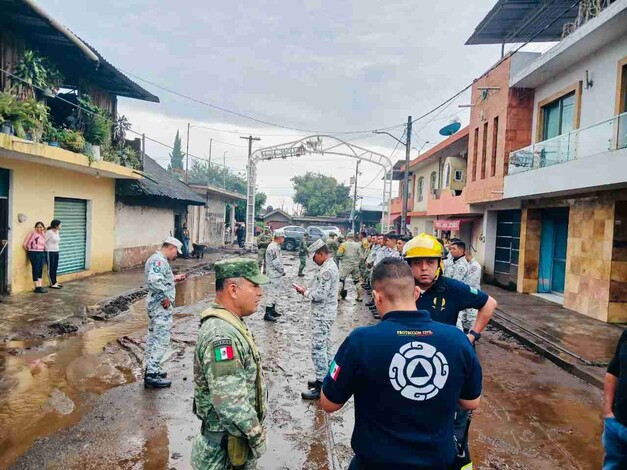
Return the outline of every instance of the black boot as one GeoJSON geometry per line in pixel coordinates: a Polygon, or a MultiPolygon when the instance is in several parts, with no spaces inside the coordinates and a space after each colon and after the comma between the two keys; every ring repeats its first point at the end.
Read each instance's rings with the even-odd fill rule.
{"type": "Polygon", "coordinates": [[[321,395],[321,391],[323,382],[317,380],[314,385],[314,387],[310,388],[307,392],[303,392],[301,395],[302,398],[306,400],[314,400],[319,399],[321,395]]]}
{"type": "Polygon", "coordinates": [[[163,378],[167,378],[167,372],[159,372],[157,375],[158,377],[163,378]]]}
{"type": "Polygon", "coordinates": [[[271,307],[266,307],[266,311],[263,319],[265,320],[263,321],[276,322],[277,320],[277,318],[272,315],[272,311],[271,307]]]}
{"type": "Polygon", "coordinates": [[[318,381],[314,379],[315,380],[308,380],[307,385],[309,389],[314,388],[315,388],[318,381]]]}
{"type": "Polygon", "coordinates": [[[167,388],[171,386],[171,381],[160,377],[158,374],[146,374],[144,378],[144,388],[167,388]]]}
{"type": "Polygon", "coordinates": [[[272,316],[277,318],[283,315],[279,313],[276,310],[276,305],[275,305],[271,307],[271,314],[272,316]]]}

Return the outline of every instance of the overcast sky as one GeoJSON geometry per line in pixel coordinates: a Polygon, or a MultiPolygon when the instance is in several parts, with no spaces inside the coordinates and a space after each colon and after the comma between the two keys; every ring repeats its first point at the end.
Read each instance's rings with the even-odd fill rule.
{"type": "MultiPolygon", "coordinates": [[[[500,58],[500,46],[463,46],[477,25],[496,0],[453,0],[437,2],[394,0],[387,2],[368,0],[271,0],[216,2],[193,0],[115,0],[88,3],[76,0],[42,0],[38,2],[54,17],[96,48],[107,60],[120,69],[174,91],[263,120],[295,128],[325,132],[367,130],[402,124],[410,113],[415,118],[434,107],[471,82],[500,58]]],[[[261,136],[254,148],[278,144],[309,134],[264,125],[233,116],[171,94],[133,77],[140,84],[161,98],[160,105],[120,98],[120,111],[128,116],[135,130],[171,145],[178,128],[185,144],[186,122],[218,130],[191,129],[190,153],[204,158],[209,154],[209,139],[213,138],[212,161],[245,171],[247,144],[236,132],[261,136]]],[[[311,156],[306,159],[268,162],[259,165],[259,189],[267,193],[270,205],[292,209],[290,178],[310,170],[332,175],[345,184],[354,173],[355,160],[311,156]]],[[[437,130],[457,115],[465,125],[468,114],[457,105],[470,102],[468,93],[444,109],[415,124],[412,146],[419,148],[441,140],[437,130]]],[[[381,202],[382,183],[375,165],[363,164],[358,188],[365,204],[375,205],[381,202]]],[[[403,148],[393,153],[395,143],[391,138],[367,133],[342,136],[358,144],[393,156],[394,160],[405,157],[403,148]]],[[[169,150],[149,142],[148,154],[167,167],[169,150]]],[[[401,138],[401,126],[392,132],[401,138]]]]}

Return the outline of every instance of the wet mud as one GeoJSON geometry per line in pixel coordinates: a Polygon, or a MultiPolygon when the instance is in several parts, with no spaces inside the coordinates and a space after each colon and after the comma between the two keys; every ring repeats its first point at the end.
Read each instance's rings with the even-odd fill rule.
{"type": "MultiPolygon", "coordinates": [[[[198,327],[197,314],[210,304],[213,280],[209,275],[186,280],[177,294],[178,307],[172,333],[172,349],[165,367],[174,384],[170,390],[145,390],[139,378],[146,325],[142,302],[134,304],[129,312],[97,325],[90,340],[85,332],[68,336],[67,341],[78,341],[66,352],[67,343],[41,344],[29,351],[4,355],[2,396],[15,397],[0,404],[0,418],[2,422],[0,465],[18,469],[90,469],[111,468],[134,469],[189,469],[192,440],[199,431],[200,423],[192,413],[193,379],[193,353],[198,327]],[[14,380],[9,388],[3,385],[7,376],[14,380]],[[15,398],[33,396],[35,403],[15,398]]],[[[484,372],[484,392],[482,406],[474,415],[471,431],[471,448],[476,468],[509,469],[599,469],[601,460],[601,392],[573,376],[494,329],[486,333],[477,348],[484,372]]],[[[339,412],[329,416],[314,402],[307,402],[299,398],[313,372],[310,356],[310,306],[288,287],[280,308],[283,317],[273,325],[262,320],[262,308],[247,320],[260,348],[269,387],[268,450],[257,465],[262,469],[346,469],[352,457],[350,441],[354,423],[352,400],[339,412]]],[[[376,322],[356,298],[349,280],[349,296],[340,306],[331,337],[336,348],[354,327],[376,322]]],[[[287,254],[288,274],[284,284],[311,282],[314,266],[308,266],[305,279],[296,277],[298,260],[287,254]]],[[[24,350],[24,345],[14,344],[14,348],[24,350]]]]}

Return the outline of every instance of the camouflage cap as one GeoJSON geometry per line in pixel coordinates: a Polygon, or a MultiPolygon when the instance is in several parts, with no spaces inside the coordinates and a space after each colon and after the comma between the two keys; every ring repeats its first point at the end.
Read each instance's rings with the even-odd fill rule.
{"type": "Polygon", "coordinates": [[[320,249],[326,245],[322,239],[318,239],[308,248],[308,252],[309,254],[313,254],[320,249]]]}
{"type": "Polygon", "coordinates": [[[269,278],[261,273],[258,266],[257,260],[250,258],[230,258],[232,259],[222,260],[215,263],[215,274],[216,280],[221,280],[231,278],[244,278],[255,284],[262,285],[269,282],[269,278]]]}

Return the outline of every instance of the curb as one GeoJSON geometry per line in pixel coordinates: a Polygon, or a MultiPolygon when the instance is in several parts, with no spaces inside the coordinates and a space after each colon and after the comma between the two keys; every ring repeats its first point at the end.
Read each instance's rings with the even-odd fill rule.
{"type": "Polygon", "coordinates": [[[574,375],[584,381],[602,390],[604,387],[604,382],[600,378],[584,369],[578,362],[567,360],[559,354],[552,350],[549,343],[526,333],[517,328],[515,325],[510,324],[506,318],[498,314],[507,314],[497,308],[490,322],[491,325],[511,336],[535,352],[546,358],[564,370],[574,375]]]}

